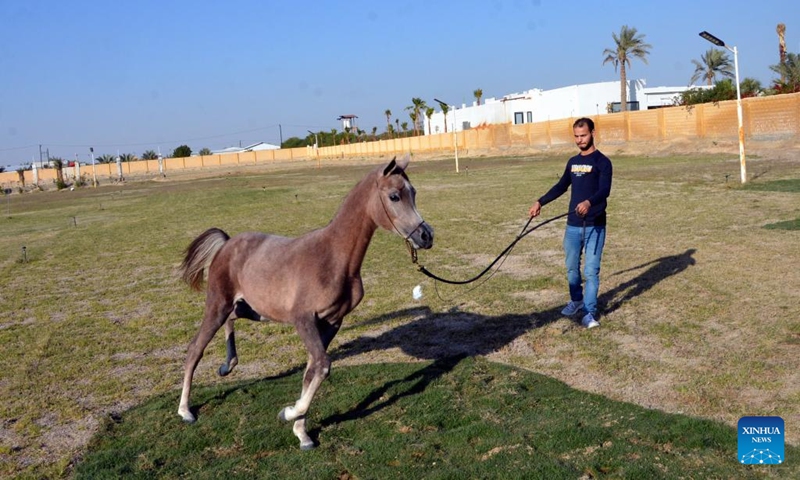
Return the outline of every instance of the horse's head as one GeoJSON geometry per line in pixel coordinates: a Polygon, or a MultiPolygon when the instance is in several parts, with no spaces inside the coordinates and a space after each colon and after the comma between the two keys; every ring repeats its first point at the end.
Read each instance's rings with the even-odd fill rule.
{"type": "Polygon", "coordinates": [[[410,159],[407,155],[398,161],[396,157],[383,169],[382,174],[378,171],[377,190],[381,205],[375,220],[381,227],[394,232],[411,242],[414,248],[430,249],[433,244],[433,229],[425,222],[416,209],[415,198],[416,191],[405,172],[410,159]]]}

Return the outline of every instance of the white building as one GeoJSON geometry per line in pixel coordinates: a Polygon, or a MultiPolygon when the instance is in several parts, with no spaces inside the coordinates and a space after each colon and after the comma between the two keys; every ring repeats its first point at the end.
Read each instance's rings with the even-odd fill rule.
{"type": "MultiPolygon", "coordinates": [[[[480,106],[475,102],[470,106],[463,104],[454,110],[451,105],[447,117],[447,128],[443,127],[445,119],[441,111],[435,112],[431,117],[430,122],[425,122],[425,134],[450,132],[465,130],[487,124],[496,124],[509,123],[518,124],[540,122],[565,118],[600,115],[620,111],[620,81],[613,81],[563,87],[550,90],[533,89],[520,93],[509,94],[499,98],[487,98],[480,106]]],[[[691,86],[647,88],[645,79],[628,81],[628,110],[642,110],[672,106],[675,98],[682,92],[695,87],[691,86]]]]}
{"type": "Polygon", "coordinates": [[[214,150],[210,153],[215,154],[240,153],[253,151],[270,150],[276,150],[282,148],[278,146],[264,142],[260,142],[254,144],[243,147],[230,147],[223,149],[218,150],[214,150]]]}

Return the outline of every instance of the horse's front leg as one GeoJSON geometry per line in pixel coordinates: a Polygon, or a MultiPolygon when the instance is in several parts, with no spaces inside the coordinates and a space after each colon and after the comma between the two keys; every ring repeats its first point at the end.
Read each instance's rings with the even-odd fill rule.
{"type": "Polygon", "coordinates": [[[294,405],[283,408],[278,415],[281,420],[288,421],[294,420],[293,431],[300,441],[300,448],[304,450],[310,449],[316,446],[307,433],[305,422],[305,416],[310,406],[312,400],[322,382],[330,375],[331,360],[326,352],[327,347],[338,329],[339,322],[334,326],[318,319],[314,316],[307,321],[300,321],[296,324],[296,328],[308,351],[308,363],[304,374],[301,395],[294,405]]]}

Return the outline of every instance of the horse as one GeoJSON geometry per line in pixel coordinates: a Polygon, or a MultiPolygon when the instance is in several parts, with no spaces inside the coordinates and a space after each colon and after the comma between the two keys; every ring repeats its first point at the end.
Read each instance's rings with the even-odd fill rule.
{"type": "Polygon", "coordinates": [[[240,233],[233,238],[219,228],[210,228],[195,238],[187,248],[179,270],[182,278],[193,290],[202,291],[205,276],[206,294],[204,314],[199,330],[188,345],[178,414],[185,422],[193,423],[197,420],[190,410],[189,399],[193,375],[206,347],[219,329],[224,325],[227,353],[225,363],[217,370],[220,376],[227,376],[238,363],[233,323],[237,318],[293,324],[307,351],[308,358],[299,399],[279,412],[279,420],[294,421],[292,430],[300,441],[300,449],[307,450],[317,446],[306,431],[305,416],[320,385],[330,374],[331,362],[327,349],[340,328],[344,317],[359,304],[364,295],[361,266],[371,240],[378,227],[396,233],[414,249],[430,249],[433,244],[433,230],[416,210],[416,191],[405,172],[410,159],[407,155],[399,160],[395,157],[385,166],[381,165],[370,171],[349,193],[328,225],[294,238],[255,232],[240,233]]]}

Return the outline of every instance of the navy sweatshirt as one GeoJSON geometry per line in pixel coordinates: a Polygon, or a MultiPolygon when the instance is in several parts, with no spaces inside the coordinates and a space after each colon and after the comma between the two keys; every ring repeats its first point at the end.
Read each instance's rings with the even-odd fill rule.
{"type": "Polygon", "coordinates": [[[585,156],[579,154],[569,159],[562,176],[558,182],[545,194],[537,201],[543,206],[553,201],[562,195],[571,186],[571,196],[569,206],[569,214],[567,224],[571,226],[584,226],[584,219],[587,226],[606,226],[606,216],[607,198],[610,194],[612,179],[612,165],[610,160],[597,149],[590,154],[585,156]],[[578,204],[587,199],[592,204],[585,218],[578,216],[575,210],[578,204]]]}

